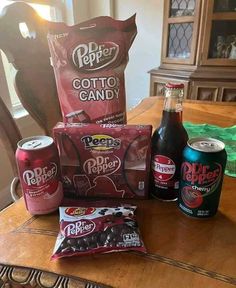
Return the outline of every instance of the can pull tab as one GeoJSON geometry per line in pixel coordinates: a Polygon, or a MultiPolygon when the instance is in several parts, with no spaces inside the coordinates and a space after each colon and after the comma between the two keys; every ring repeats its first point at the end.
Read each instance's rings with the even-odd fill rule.
{"type": "Polygon", "coordinates": [[[28,142],[28,146],[27,144],[28,148],[33,148],[34,149],[40,146],[41,146],[42,142],[38,140],[34,140],[30,142],[28,142]]]}
{"type": "Polygon", "coordinates": [[[28,149],[32,150],[36,149],[40,146],[42,146],[42,141],[41,141],[37,139],[36,140],[32,140],[27,142],[22,145],[23,150],[24,149],[28,149]]]}
{"type": "Polygon", "coordinates": [[[208,142],[202,142],[201,141],[200,146],[204,147],[208,147],[211,148],[215,146],[214,143],[208,142]]]}

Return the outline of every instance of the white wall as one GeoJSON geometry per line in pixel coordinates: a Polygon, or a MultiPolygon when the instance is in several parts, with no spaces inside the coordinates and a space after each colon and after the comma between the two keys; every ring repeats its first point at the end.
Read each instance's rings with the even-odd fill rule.
{"type": "Polygon", "coordinates": [[[159,66],[160,62],[161,52],[162,26],[163,20],[163,10],[164,0],[138,0],[140,1],[132,0],[115,0],[114,6],[115,18],[118,19],[125,19],[136,13],[136,20],[138,33],[134,42],[130,50],[130,58],[126,70],[126,89],[127,105],[129,109],[137,105],[141,100],[149,95],[149,75],[147,72],[153,68],[159,66]]]}
{"type": "Polygon", "coordinates": [[[86,0],[88,1],[89,9],[89,17],[91,18],[101,16],[111,16],[112,18],[113,10],[113,4],[114,0],[86,0]]]}

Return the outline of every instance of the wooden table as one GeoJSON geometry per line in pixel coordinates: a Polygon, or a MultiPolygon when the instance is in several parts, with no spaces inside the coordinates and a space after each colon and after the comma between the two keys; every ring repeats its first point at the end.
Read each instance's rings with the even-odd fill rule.
{"type": "MultiPolygon", "coordinates": [[[[215,287],[219,288],[236,286],[236,178],[225,177],[219,211],[215,217],[205,220],[191,219],[181,213],[177,208],[175,203],[166,203],[155,200],[135,201],[138,206],[137,215],[140,228],[148,253],[142,254],[131,252],[91,256],[81,258],[75,257],[53,261],[49,260],[53,249],[59,225],[57,213],[45,216],[32,217],[25,209],[23,200],[18,201],[0,213],[0,278],[2,282],[13,281],[22,285],[29,284],[34,287],[130,287],[166,287],[170,288],[193,287],[215,287]]],[[[195,103],[189,101],[184,104],[184,120],[196,123],[207,123],[223,126],[236,125],[236,104],[225,104],[201,102],[195,103]]],[[[162,99],[155,97],[146,99],[128,114],[129,123],[151,124],[155,127],[159,122],[163,103],[162,99]]]]}

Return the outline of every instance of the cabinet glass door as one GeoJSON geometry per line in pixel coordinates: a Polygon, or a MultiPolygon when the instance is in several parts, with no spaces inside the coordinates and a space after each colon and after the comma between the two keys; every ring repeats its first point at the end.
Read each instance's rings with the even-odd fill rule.
{"type": "Polygon", "coordinates": [[[227,59],[236,59],[236,21],[228,20],[215,20],[211,22],[213,23],[212,24],[210,42],[208,58],[227,59]]]}
{"type": "Polygon", "coordinates": [[[236,1],[234,0],[215,0],[214,3],[214,12],[236,12],[236,1]]]}
{"type": "Polygon", "coordinates": [[[195,0],[171,0],[170,9],[170,17],[191,16],[193,16],[195,12],[195,0]]]}
{"type": "Polygon", "coordinates": [[[226,66],[236,66],[236,0],[208,0],[208,4],[205,11],[206,15],[205,19],[205,31],[203,47],[202,59],[201,64],[205,65],[226,66]]]}
{"type": "Polygon", "coordinates": [[[169,24],[169,29],[168,50],[168,57],[171,58],[178,58],[183,59],[190,58],[191,54],[192,35],[193,33],[193,23],[172,23],[174,24],[169,24]]]}
{"type": "Polygon", "coordinates": [[[164,19],[165,19],[163,35],[164,39],[164,43],[163,47],[162,56],[163,63],[175,63],[192,64],[194,63],[196,47],[196,35],[198,27],[198,21],[199,1],[193,0],[169,0],[165,2],[165,12],[164,19]]]}

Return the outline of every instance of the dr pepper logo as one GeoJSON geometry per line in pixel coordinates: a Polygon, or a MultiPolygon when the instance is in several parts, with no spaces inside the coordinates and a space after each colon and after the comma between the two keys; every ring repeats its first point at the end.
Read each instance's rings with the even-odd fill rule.
{"type": "Polygon", "coordinates": [[[192,185],[206,186],[215,183],[220,179],[222,172],[222,166],[218,163],[213,163],[210,165],[199,163],[192,163],[185,161],[187,162],[183,162],[181,169],[182,173],[182,180],[192,185]]]}
{"type": "Polygon", "coordinates": [[[57,165],[54,163],[50,163],[50,165],[43,167],[37,167],[31,170],[31,169],[24,171],[23,175],[23,179],[25,183],[29,186],[40,186],[45,184],[52,179],[56,177],[57,173],[57,165]]]}
{"type": "Polygon", "coordinates": [[[90,220],[86,219],[81,219],[81,220],[74,222],[66,222],[62,224],[63,233],[65,237],[69,237],[74,238],[84,236],[93,232],[96,226],[94,222],[90,220]]]}
{"type": "Polygon", "coordinates": [[[115,172],[120,168],[121,164],[121,160],[116,156],[111,155],[109,156],[104,156],[106,157],[100,156],[96,156],[98,157],[88,159],[84,162],[83,169],[87,175],[108,175],[115,172]]]}
{"type": "Polygon", "coordinates": [[[95,71],[100,69],[106,67],[115,61],[118,55],[119,51],[119,46],[113,42],[104,42],[102,43],[90,42],[88,43],[84,43],[79,45],[73,50],[72,55],[72,59],[73,63],[79,70],[88,71],[95,71]]]}

